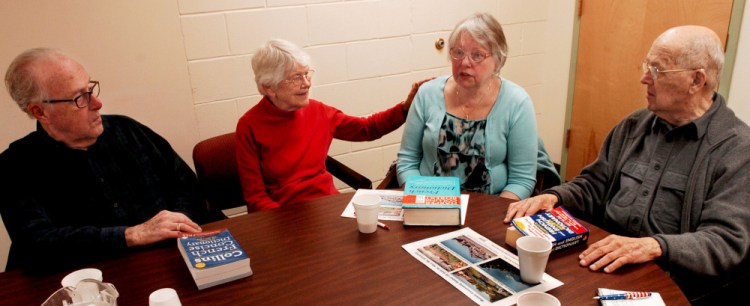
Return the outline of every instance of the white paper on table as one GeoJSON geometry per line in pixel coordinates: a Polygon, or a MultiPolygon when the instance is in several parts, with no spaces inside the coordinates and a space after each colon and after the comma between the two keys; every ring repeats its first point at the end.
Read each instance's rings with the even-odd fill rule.
{"type": "Polygon", "coordinates": [[[478,305],[509,306],[515,304],[519,294],[531,291],[545,292],[561,286],[562,282],[545,273],[541,283],[534,285],[526,284],[520,280],[520,272],[518,268],[518,257],[506,249],[474,231],[468,227],[440,235],[403,245],[402,248],[464,294],[478,305]]]}
{"type": "MultiPolygon", "coordinates": [[[[658,292],[651,292],[651,296],[647,298],[640,299],[620,300],[600,300],[602,306],[665,306],[665,304],[658,292]]],[[[624,291],[604,288],[598,288],[598,295],[608,295],[613,294],[624,293],[628,291],[624,291]]]]}
{"type": "MultiPolygon", "coordinates": [[[[403,221],[403,212],[402,205],[403,191],[399,190],[362,189],[358,189],[355,193],[352,199],[358,195],[367,194],[377,195],[381,197],[380,208],[378,219],[380,220],[403,221]]],[[[469,194],[461,194],[461,224],[464,225],[468,208],[469,194]]],[[[351,199],[340,216],[342,217],[355,218],[355,211],[351,199]]]]}

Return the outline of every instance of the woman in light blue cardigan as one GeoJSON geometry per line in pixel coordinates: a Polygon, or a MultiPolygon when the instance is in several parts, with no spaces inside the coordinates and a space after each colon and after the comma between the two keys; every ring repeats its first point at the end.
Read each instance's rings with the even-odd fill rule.
{"type": "Polygon", "coordinates": [[[523,88],[506,79],[499,77],[499,73],[506,59],[507,45],[500,25],[490,14],[476,14],[458,24],[448,40],[449,54],[452,65],[452,75],[439,77],[421,86],[409,111],[398,156],[397,170],[399,183],[404,184],[407,177],[416,175],[439,176],[459,176],[462,190],[487,193],[518,200],[530,196],[534,188],[538,164],[557,174],[537,134],[534,108],[530,98],[523,88]]]}

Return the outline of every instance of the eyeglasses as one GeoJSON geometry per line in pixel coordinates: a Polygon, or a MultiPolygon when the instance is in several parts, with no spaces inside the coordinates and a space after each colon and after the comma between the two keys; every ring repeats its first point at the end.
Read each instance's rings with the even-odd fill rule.
{"type": "Polygon", "coordinates": [[[90,103],[91,96],[99,97],[98,96],[100,88],[99,85],[99,81],[90,81],[89,84],[90,86],[88,90],[72,99],[61,99],[43,100],[40,102],[47,103],[74,102],[76,106],[80,109],[88,107],[90,103]]]}
{"type": "Polygon", "coordinates": [[[295,74],[295,75],[287,79],[283,80],[284,81],[293,84],[294,86],[298,86],[302,84],[303,83],[303,79],[305,79],[309,82],[310,82],[315,71],[311,69],[304,73],[295,74]]]}
{"type": "Polygon", "coordinates": [[[654,81],[657,80],[659,72],[660,73],[677,72],[690,71],[699,70],[703,70],[703,68],[685,68],[675,69],[665,70],[661,70],[657,67],[649,65],[645,60],[642,64],[642,72],[644,73],[649,72],[651,77],[654,81]]]}
{"type": "MultiPolygon", "coordinates": [[[[467,55],[466,51],[460,48],[450,48],[450,54],[451,58],[458,61],[462,61],[467,55]]],[[[472,51],[469,55],[469,59],[474,63],[479,63],[491,55],[476,51],[472,51]]]]}

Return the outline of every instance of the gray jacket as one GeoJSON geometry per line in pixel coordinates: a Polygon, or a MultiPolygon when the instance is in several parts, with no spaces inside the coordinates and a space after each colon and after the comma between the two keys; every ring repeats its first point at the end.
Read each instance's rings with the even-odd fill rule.
{"type": "MultiPolygon", "coordinates": [[[[750,128],[729,109],[722,96],[716,93],[714,101],[719,106],[709,124],[693,165],[684,165],[691,168],[682,205],[680,233],[657,233],[653,236],[660,244],[663,254],[657,262],[664,269],[669,272],[689,298],[698,297],[748,274],[747,256],[750,249],[750,128]]],[[[614,196],[618,191],[622,168],[653,122],[656,115],[645,109],[632,113],[611,130],[603,145],[597,160],[582,170],[581,174],[566,184],[550,189],[547,193],[557,194],[563,205],[575,215],[607,228],[604,216],[614,196]]]]}

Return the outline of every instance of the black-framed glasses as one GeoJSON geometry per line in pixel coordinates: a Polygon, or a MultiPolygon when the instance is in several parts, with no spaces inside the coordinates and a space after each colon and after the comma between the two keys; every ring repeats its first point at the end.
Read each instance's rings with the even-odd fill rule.
{"type": "Polygon", "coordinates": [[[649,65],[645,60],[643,63],[642,61],[642,72],[644,73],[649,72],[650,77],[654,80],[654,81],[658,79],[659,72],[660,73],[677,72],[690,71],[699,70],[703,70],[703,68],[684,68],[676,69],[662,70],[657,67],[649,65]]]}
{"type": "MultiPolygon", "coordinates": [[[[491,55],[487,54],[478,51],[473,51],[468,54],[470,60],[474,63],[479,63],[491,55]]],[[[451,48],[449,52],[451,57],[455,60],[460,61],[464,59],[467,55],[466,51],[460,48],[451,48]]]]}
{"type": "Polygon", "coordinates": [[[93,81],[89,81],[89,87],[87,91],[71,99],[58,99],[42,100],[43,103],[53,103],[70,102],[74,102],[77,107],[81,109],[89,106],[92,95],[98,97],[100,89],[99,85],[99,81],[95,81],[91,80],[93,81]]]}
{"type": "Polygon", "coordinates": [[[303,79],[305,79],[309,82],[310,82],[315,72],[316,71],[311,69],[304,73],[295,74],[294,76],[293,76],[282,81],[284,81],[293,84],[294,86],[298,86],[302,84],[303,83],[303,79]]]}

